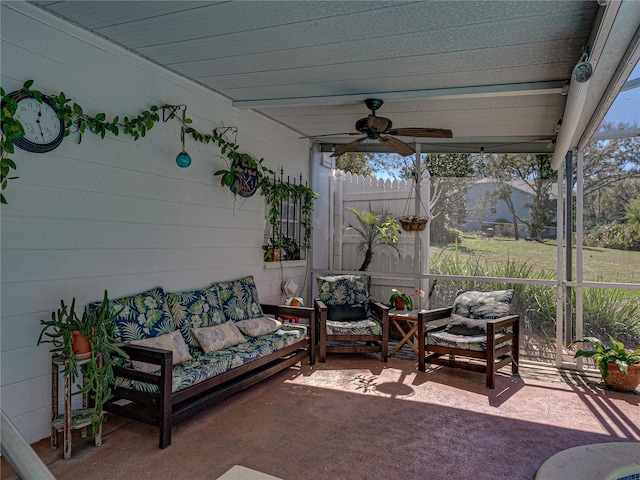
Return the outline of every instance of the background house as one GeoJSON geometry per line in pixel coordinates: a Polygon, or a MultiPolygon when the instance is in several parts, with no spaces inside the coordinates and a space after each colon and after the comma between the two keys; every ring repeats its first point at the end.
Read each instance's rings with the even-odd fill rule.
{"type": "MultiPolygon", "coordinates": [[[[480,179],[473,184],[466,193],[467,216],[463,222],[453,222],[454,226],[463,231],[484,231],[488,228],[494,228],[496,235],[513,236],[512,213],[504,200],[496,200],[490,196],[498,186],[498,181],[491,179],[480,179]]],[[[513,181],[508,184],[511,191],[511,197],[518,219],[531,219],[530,206],[535,197],[532,188],[524,181],[513,181]]],[[[556,229],[554,225],[550,225],[541,236],[546,237],[555,237],[556,229]]],[[[527,227],[523,222],[518,222],[520,236],[527,237],[527,227]]],[[[549,197],[553,201],[557,200],[557,184],[553,183],[549,197]]]]}

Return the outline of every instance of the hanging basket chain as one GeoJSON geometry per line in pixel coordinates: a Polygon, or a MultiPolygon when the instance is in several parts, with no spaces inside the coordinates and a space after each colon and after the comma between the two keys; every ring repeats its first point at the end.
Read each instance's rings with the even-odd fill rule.
{"type": "MultiPolygon", "coordinates": [[[[428,215],[408,215],[409,203],[411,196],[409,192],[402,215],[397,218],[404,231],[421,231],[425,230],[429,218],[428,215]]],[[[412,175],[414,177],[413,184],[413,188],[418,197],[423,210],[427,213],[427,210],[423,202],[422,196],[418,194],[419,183],[414,172],[412,175]]]]}

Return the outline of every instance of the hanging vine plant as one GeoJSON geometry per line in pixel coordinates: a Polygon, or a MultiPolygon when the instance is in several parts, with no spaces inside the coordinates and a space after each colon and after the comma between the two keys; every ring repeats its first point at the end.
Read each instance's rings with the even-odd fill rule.
{"type": "MultiPolygon", "coordinates": [[[[38,90],[31,88],[34,80],[27,80],[18,92],[32,97],[41,103],[45,101],[56,110],[57,115],[64,123],[64,138],[72,134],[77,135],[77,143],[81,143],[83,135],[90,132],[104,138],[108,132],[117,137],[121,132],[138,141],[161,120],[160,111],[170,112],[165,120],[176,119],[182,123],[181,127],[184,134],[190,135],[195,141],[206,144],[214,143],[229,161],[229,169],[219,170],[213,175],[222,175],[223,185],[232,186],[241,170],[241,162],[248,158],[253,162],[258,174],[257,185],[261,189],[268,181],[268,176],[274,172],[263,165],[263,157],[257,160],[249,155],[238,151],[239,145],[225,137],[224,133],[215,129],[210,133],[202,133],[190,126],[193,120],[185,117],[181,118],[177,116],[180,106],[166,104],[153,106],[133,117],[117,116],[109,120],[104,112],[93,116],[85,113],[83,107],[61,92],[57,95],[47,95],[38,90]]],[[[10,176],[12,170],[17,170],[16,164],[10,156],[14,154],[14,141],[24,138],[25,132],[23,126],[15,117],[19,105],[11,94],[7,94],[0,86],[0,96],[2,100],[0,119],[2,126],[0,133],[0,182],[1,186],[0,202],[6,204],[4,193],[9,180],[16,180],[18,176],[10,176]]]]}
{"type": "Polygon", "coordinates": [[[261,183],[261,192],[266,198],[268,210],[268,221],[272,228],[272,233],[268,248],[281,249],[285,248],[290,240],[285,233],[280,227],[281,224],[282,206],[284,202],[291,202],[295,205],[300,204],[300,224],[303,231],[298,246],[300,250],[309,250],[311,246],[312,222],[312,216],[314,205],[314,201],[318,194],[308,187],[302,184],[292,184],[281,180],[277,181],[274,174],[273,180],[267,179],[261,183]]]}

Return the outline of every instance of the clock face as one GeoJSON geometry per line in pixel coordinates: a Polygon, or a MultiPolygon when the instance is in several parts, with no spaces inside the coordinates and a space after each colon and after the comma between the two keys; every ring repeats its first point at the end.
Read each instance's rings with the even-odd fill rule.
{"type": "Polygon", "coordinates": [[[55,109],[45,101],[41,102],[34,98],[21,92],[13,92],[9,94],[17,103],[17,108],[13,117],[20,122],[24,130],[24,136],[18,139],[13,140],[15,145],[25,150],[38,153],[42,153],[50,151],[54,149],[61,143],[64,136],[64,121],[58,117],[55,109]]]}

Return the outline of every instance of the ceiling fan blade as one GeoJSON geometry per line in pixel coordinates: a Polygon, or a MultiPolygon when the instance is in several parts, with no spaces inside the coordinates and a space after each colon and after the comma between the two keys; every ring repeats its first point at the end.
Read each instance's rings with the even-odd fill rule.
{"type": "Polygon", "coordinates": [[[332,137],[330,136],[346,136],[361,135],[361,133],[359,132],[344,132],[340,133],[325,134],[315,135],[310,135],[306,136],[298,137],[298,139],[311,138],[332,137]]]}
{"type": "Polygon", "coordinates": [[[336,150],[331,156],[332,157],[337,157],[349,151],[368,138],[365,136],[346,145],[336,150]]]}
{"type": "Polygon", "coordinates": [[[380,136],[378,139],[379,141],[395,152],[403,156],[411,155],[416,153],[412,147],[406,143],[396,138],[388,136],[380,136]]]}
{"type": "Polygon", "coordinates": [[[447,129],[423,128],[397,128],[388,131],[387,134],[402,136],[413,137],[445,138],[452,138],[452,131],[447,129]]]}
{"type": "Polygon", "coordinates": [[[374,129],[379,132],[383,132],[391,126],[389,119],[382,117],[378,117],[374,115],[369,115],[367,121],[367,125],[370,129],[374,129]]]}

